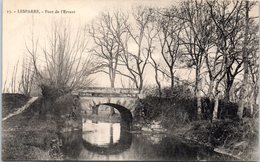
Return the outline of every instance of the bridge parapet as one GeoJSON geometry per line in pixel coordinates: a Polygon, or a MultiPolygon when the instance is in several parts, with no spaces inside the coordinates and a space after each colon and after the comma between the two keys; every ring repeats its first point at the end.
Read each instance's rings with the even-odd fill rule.
{"type": "Polygon", "coordinates": [[[142,96],[139,92],[139,90],[137,89],[119,88],[113,88],[95,87],[90,87],[88,88],[83,90],[77,93],[81,97],[92,97],[90,96],[97,97],[129,97],[140,98],[138,97],[142,96]]]}
{"type": "Polygon", "coordinates": [[[115,108],[123,107],[133,113],[138,103],[138,100],[144,98],[145,96],[144,94],[140,93],[139,93],[138,89],[117,88],[107,88],[95,87],[91,87],[77,92],[73,92],[73,94],[78,95],[79,95],[81,101],[82,107],[83,110],[87,110],[95,108],[100,105],[106,105],[111,106],[115,108]]]}

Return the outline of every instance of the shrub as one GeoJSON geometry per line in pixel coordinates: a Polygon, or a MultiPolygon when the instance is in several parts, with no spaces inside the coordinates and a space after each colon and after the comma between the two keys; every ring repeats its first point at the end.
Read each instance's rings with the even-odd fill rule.
{"type": "Polygon", "coordinates": [[[156,120],[157,118],[161,118],[161,120],[165,126],[169,127],[189,122],[195,119],[196,101],[194,98],[186,99],[188,98],[180,98],[176,97],[168,98],[162,98],[150,96],[149,96],[144,99],[140,100],[134,113],[135,113],[135,119],[138,120],[142,119],[150,121],[152,120],[156,120]]]}
{"type": "MultiPolygon", "coordinates": [[[[220,101],[219,99],[219,104],[217,117],[220,119],[230,119],[234,120],[238,119],[237,113],[238,105],[237,103],[230,102],[222,99],[220,101]]],[[[214,105],[214,101],[211,102],[209,98],[205,97],[203,97],[202,100],[202,115],[203,119],[208,120],[209,120],[213,117],[212,116],[214,105]]]]}
{"type": "MultiPolygon", "coordinates": [[[[188,87],[183,85],[178,85],[174,89],[166,88],[162,89],[162,96],[160,97],[152,93],[157,91],[155,88],[151,88],[150,90],[146,92],[147,97],[143,99],[139,100],[139,102],[135,111],[135,120],[144,120],[148,121],[155,120],[158,118],[166,125],[164,126],[170,127],[183,124],[188,123],[196,119],[197,109],[197,104],[196,99],[188,87]]],[[[223,119],[233,119],[231,120],[237,119],[237,112],[238,106],[236,103],[228,102],[224,100],[220,100],[219,103],[218,118],[223,119]]],[[[201,101],[202,101],[202,118],[205,120],[211,120],[214,106],[214,102],[209,100],[207,97],[203,97],[201,101]]]]}
{"type": "Polygon", "coordinates": [[[187,84],[182,84],[180,85],[176,85],[173,89],[170,87],[165,87],[161,89],[161,91],[162,93],[160,97],[159,95],[158,91],[158,87],[154,87],[150,86],[151,87],[146,87],[144,90],[144,92],[146,95],[147,96],[159,97],[166,98],[170,98],[174,97],[181,98],[193,98],[194,96],[194,95],[191,89],[193,89],[187,84]]]}

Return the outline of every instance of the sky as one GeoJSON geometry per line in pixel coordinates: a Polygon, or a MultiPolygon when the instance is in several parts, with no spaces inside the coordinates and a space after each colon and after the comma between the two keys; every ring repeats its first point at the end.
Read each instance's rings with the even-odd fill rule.
{"type": "MultiPolygon", "coordinates": [[[[70,20],[73,26],[82,25],[90,23],[100,12],[108,10],[127,10],[134,6],[145,5],[152,7],[168,7],[178,2],[173,0],[108,0],[38,0],[4,0],[3,5],[3,70],[3,77],[2,85],[6,79],[8,83],[11,79],[12,73],[14,67],[19,59],[18,78],[21,76],[21,64],[24,57],[27,57],[25,43],[29,41],[33,23],[33,27],[34,33],[41,38],[41,37],[46,35],[52,21],[62,18],[65,18],[70,20]],[[75,14],[59,14],[51,13],[49,12],[59,10],[75,11],[75,14]],[[33,10],[40,10],[40,13],[33,14],[27,13],[16,13],[20,10],[33,10]]],[[[95,85],[101,87],[105,87],[110,85],[107,74],[106,75],[100,73],[93,76],[95,85]]],[[[154,73],[151,67],[148,67],[145,76],[145,84],[154,84],[154,73]]],[[[118,75],[116,82],[116,87],[121,87],[121,77],[118,75]]],[[[189,71],[183,71],[179,75],[189,76],[189,71]]],[[[253,12],[254,15],[258,15],[258,5],[253,12]]]]}
{"type": "MultiPolygon", "coordinates": [[[[19,67],[21,67],[22,59],[27,56],[26,51],[25,43],[29,43],[31,31],[34,30],[35,35],[39,36],[40,38],[45,35],[48,30],[52,21],[56,19],[60,19],[64,18],[69,19],[72,23],[73,26],[82,25],[90,23],[100,12],[113,9],[120,10],[131,9],[132,6],[143,5],[147,5],[153,7],[166,7],[173,3],[169,0],[158,1],[156,0],[109,0],[111,1],[103,0],[33,0],[6,0],[3,4],[3,12],[4,10],[3,19],[3,81],[7,80],[7,82],[11,80],[12,72],[14,67],[19,59],[19,67]],[[20,10],[39,10],[43,12],[39,14],[17,13],[19,9],[20,10]],[[59,10],[75,11],[75,14],[55,14],[49,12],[54,11],[59,10]],[[6,13],[10,11],[13,13],[6,13]]],[[[109,83],[108,76],[100,74],[97,74],[97,76],[93,76],[93,78],[99,78],[94,81],[97,86],[106,86],[110,85],[109,83]]],[[[17,77],[19,78],[20,72],[22,68],[18,68],[18,73],[17,77]]]]}

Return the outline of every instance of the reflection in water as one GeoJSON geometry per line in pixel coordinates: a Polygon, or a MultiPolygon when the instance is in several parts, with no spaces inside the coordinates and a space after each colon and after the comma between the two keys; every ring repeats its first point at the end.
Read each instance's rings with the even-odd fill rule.
{"type": "Polygon", "coordinates": [[[83,122],[83,136],[82,134],[83,140],[87,141],[91,144],[101,146],[108,146],[119,141],[120,137],[120,123],[108,123],[104,122],[92,123],[92,121],[90,120],[86,120],[84,124],[83,122]]]}
{"type": "Polygon", "coordinates": [[[193,160],[219,160],[234,160],[232,158],[215,153],[214,151],[206,147],[184,143],[179,140],[172,138],[162,134],[151,134],[147,135],[141,134],[132,134],[129,132],[130,128],[130,125],[123,122],[119,123],[109,123],[101,122],[93,123],[88,119],[83,125],[83,131],[76,131],[59,134],[59,137],[62,141],[61,149],[63,154],[63,159],[66,160],[126,160],[159,160],[157,161],[166,160],[180,160],[184,161],[193,160]]]}
{"type": "Polygon", "coordinates": [[[84,122],[83,125],[83,129],[84,133],[83,136],[83,145],[86,150],[102,155],[108,155],[117,154],[121,153],[130,148],[132,141],[132,134],[128,131],[130,131],[130,125],[122,121],[119,123],[104,123],[106,122],[91,123],[90,121],[86,121],[86,125],[84,122]]]}

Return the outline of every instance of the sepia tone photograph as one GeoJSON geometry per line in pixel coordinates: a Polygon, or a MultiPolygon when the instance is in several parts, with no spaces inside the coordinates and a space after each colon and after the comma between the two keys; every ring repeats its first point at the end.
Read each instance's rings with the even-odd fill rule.
{"type": "Polygon", "coordinates": [[[6,161],[150,161],[259,161],[259,156],[259,46],[259,2],[250,0],[105,0],[4,0],[2,15],[2,123],[1,160],[6,161]]]}

